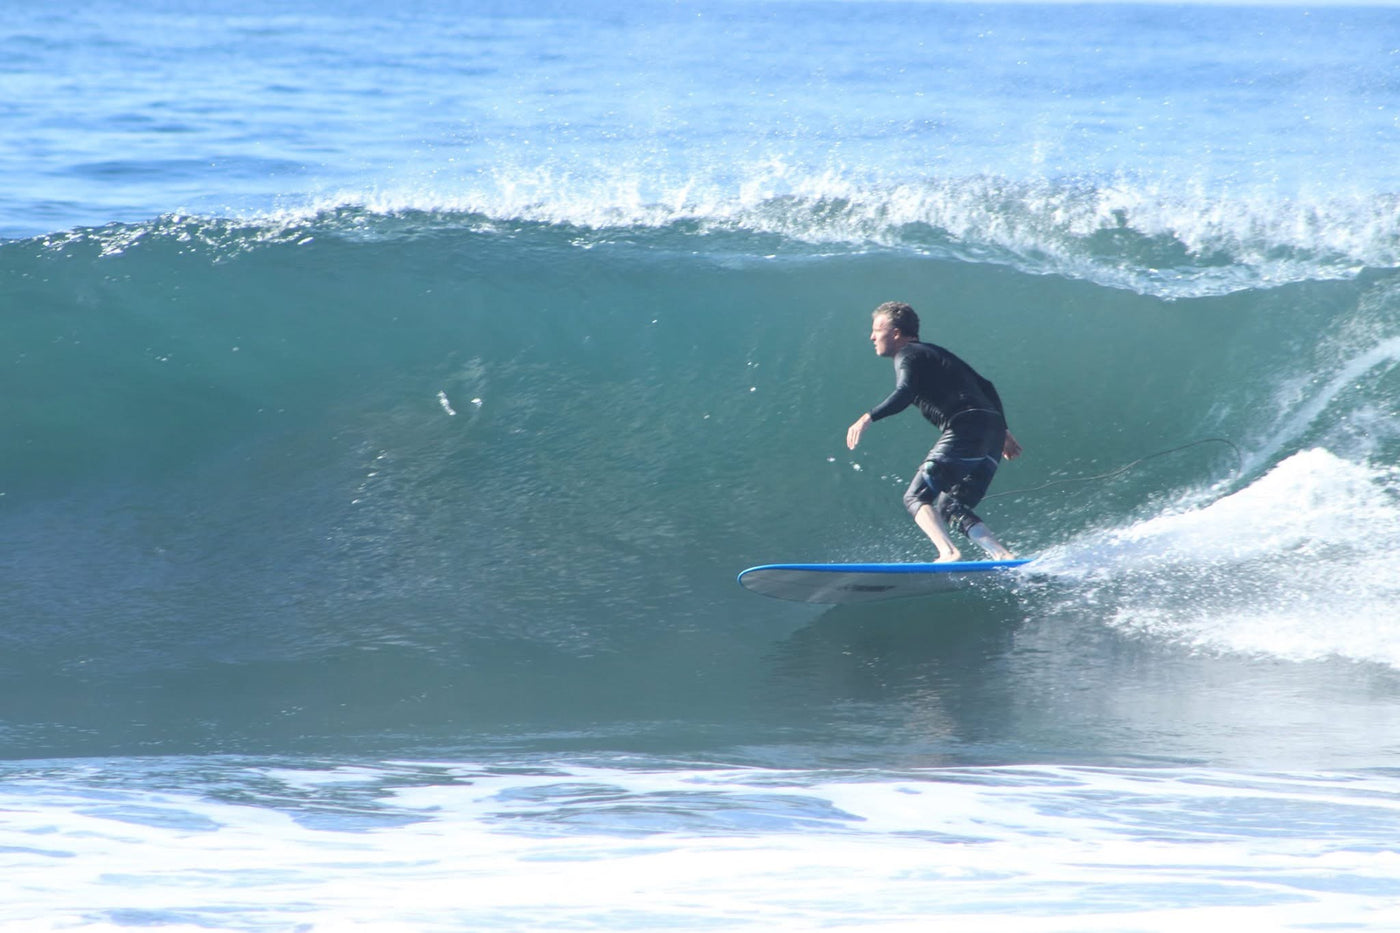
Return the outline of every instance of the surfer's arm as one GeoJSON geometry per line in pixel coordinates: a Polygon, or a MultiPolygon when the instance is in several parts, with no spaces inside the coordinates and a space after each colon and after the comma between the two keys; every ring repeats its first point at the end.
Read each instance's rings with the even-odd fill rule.
{"type": "Polygon", "coordinates": [[[909,365],[905,357],[902,355],[896,359],[896,386],[888,397],[868,412],[866,425],[901,412],[913,402],[917,395],[909,365]]]}
{"type": "Polygon", "coordinates": [[[895,389],[885,400],[862,416],[848,428],[847,439],[848,449],[855,449],[864,431],[873,422],[898,413],[908,407],[915,399],[917,395],[907,359],[902,352],[895,360],[896,382],[895,389]]]}
{"type": "Polygon", "coordinates": [[[1013,460],[1020,456],[1023,449],[1008,429],[1006,433],[1003,448],[1003,457],[1007,460],[1013,460]]]}

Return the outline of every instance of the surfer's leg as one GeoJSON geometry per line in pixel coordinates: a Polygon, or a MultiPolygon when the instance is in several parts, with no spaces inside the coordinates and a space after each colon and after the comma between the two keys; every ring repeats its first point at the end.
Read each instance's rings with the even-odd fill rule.
{"type": "Polygon", "coordinates": [[[1008,560],[1014,557],[1011,551],[1001,544],[988,527],[974,511],[955,494],[945,492],[939,496],[931,510],[934,517],[942,528],[955,527],[981,548],[994,560],[1008,560]]]}
{"type": "Polygon", "coordinates": [[[917,525],[928,537],[937,549],[939,562],[961,560],[961,554],[950,537],[946,520],[935,506],[936,502],[947,497],[942,492],[934,459],[936,447],[916,473],[904,496],[905,507],[917,525]]]}
{"type": "Polygon", "coordinates": [[[1015,556],[995,536],[973,509],[985,496],[998,467],[1000,456],[1000,447],[1004,441],[1005,429],[998,418],[975,433],[967,450],[958,452],[969,454],[944,461],[942,486],[944,491],[934,503],[934,509],[946,526],[955,527],[970,539],[995,560],[1009,560],[1015,556]],[[984,451],[979,455],[971,452],[979,448],[984,451]]]}
{"type": "Polygon", "coordinates": [[[919,528],[926,534],[939,552],[938,562],[957,561],[961,559],[961,552],[954,544],[948,532],[947,526],[938,510],[927,504],[923,504],[914,515],[914,519],[919,528]]]}
{"type": "Polygon", "coordinates": [[[936,517],[940,518],[945,527],[955,527],[981,548],[994,560],[1007,560],[1015,558],[1013,553],[1000,542],[977,514],[956,493],[951,492],[940,495],[933,508],[936,517]]]}
{"type": "Polygon", "coordinates": [[[998,541],[987,526],[983,522],[979,522],[967,530],[966,535],[994,560],[1012,560],[1015,555],[998,541]]]}

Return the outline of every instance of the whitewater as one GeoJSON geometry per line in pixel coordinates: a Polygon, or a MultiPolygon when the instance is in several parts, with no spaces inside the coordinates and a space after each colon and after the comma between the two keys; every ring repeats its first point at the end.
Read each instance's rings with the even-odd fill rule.
{"type": "Polygon", "coordinates": [[[1400,182],[1400,14],[1392,7],[1069,5],[776,0],[569,4],[431,0],[301,4],[89,0],[6,11],[0,30],[0,337],[6,405],[0,407],[0,926],[12,930],[638,930],[833,929],[1062,931],[1395,929],[1400,923],[1400,182]],[[932,435],[913,413],[885,421],[848,452],[844,428],[891,389],[891,370],[868,347],[869,310],[890,298],[914,304],[927,332],[994,380],[1026,456],[1001,468],[981,514],[1039,572],[1006,589],[829,609],[759,598],[734,582],[744,567],[778,561],[929,560],[899,500],[932,435]]]}

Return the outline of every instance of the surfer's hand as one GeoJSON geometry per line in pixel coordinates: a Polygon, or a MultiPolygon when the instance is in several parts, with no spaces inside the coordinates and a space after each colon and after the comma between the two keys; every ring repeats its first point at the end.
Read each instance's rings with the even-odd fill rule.
{"type": "Polygon", "coordinates": [[[1022,447],[1008,429],[1006,434],[1003,449],[1003,457],[1008,460],[1013,460],[1020,456],[1022,452],[1022,447]]]}
{"type": "Polygon", "coordinates": [[[868,413],[865,413],[848,428],[847,437],[847,443],[848,449],[853,450],[857,447],[863,432],[872,422],[868,413]]]}

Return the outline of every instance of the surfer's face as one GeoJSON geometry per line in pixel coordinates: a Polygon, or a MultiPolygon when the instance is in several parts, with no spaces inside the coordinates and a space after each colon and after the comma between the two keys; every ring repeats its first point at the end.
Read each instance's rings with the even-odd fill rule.
{"type": "Polygon", "coordinates": [[[894,327],[890,319],[883,315],[875,315],[872,320],[872,330],[870,339],[878,356],[893,357],[903,345],[902,336],[899,330],[894,327]]]}

